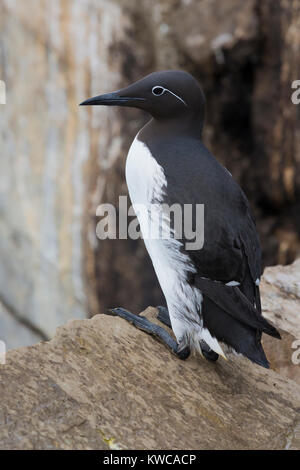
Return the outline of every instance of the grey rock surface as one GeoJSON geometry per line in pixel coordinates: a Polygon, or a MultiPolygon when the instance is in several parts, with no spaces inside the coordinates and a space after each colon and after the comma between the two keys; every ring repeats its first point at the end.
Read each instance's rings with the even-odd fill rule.
{"type": "MultiPolygon", "coordinates": [[[[73,321],[58,329],[56,336],[49,342],[8,352],[6,365],[0,366],[0,392],[1,396],[0,427],[0,445],[2,449],[236,449],[300,449],[300,385],[272,371],[261,368],[240,357],[230,356],[228,361],[221,360],[213,364],[195,356],[182,363],[157,341],[121,319],[104,315],[99,315],[90,320],[73,321]]],[[[152,319],[156,316],[156,310],[151,307],[143,314],[152,319]]]]}
{"type": "MultiPolygon", "coordinates": [[[[127,194],[124,175],[125,156],[132,140],[147,118],[138,111],[110,109],[78,109],[78,103],[90,96],[119,88],[154,70],[170,68],[181,68],[193,73],[202,84],[207,96],[208,109],[204,141],[242,186],[254,207],[263,244],[265,265],[291,262],[300,251],[299,232],[297,228],[299,197],[299,113],[291,101],[291,84],[299,71],[299,1],[269,0],[262,2],[251,0],[159,0],[154,2],[146,0],[25,0],[1,0],[0,5],[0,79],[6,82],[7,105],[0,105],[0,299],[10,311],[41,330],[45,336],[52,337],[57,327],[71,318],[85,318],[117,303],[137,312],[149,304],[160,304],[161,294],[143,244],[127,240],[97,241],[96,236],[96,207],[102,203],[118,204],[118,196],[127,194]]],[[[2,335],[9,336],[9,325],[2,335]]]]}

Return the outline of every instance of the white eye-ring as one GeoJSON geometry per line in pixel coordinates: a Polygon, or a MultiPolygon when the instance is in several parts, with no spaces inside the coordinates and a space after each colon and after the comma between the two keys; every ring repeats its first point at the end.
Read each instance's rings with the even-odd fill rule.
{"type": "Polygon", "coordinates": [[[187,103],[179,96],[172,92],[172,91],[161,86],[156,86],[152,88],[152,94],[157,97],[162,96],[165,92],[169,92],[171,94],[179,100],[187,107],[187,103]]]}
{"type": "Polygon", "coordinates": [[[158,86],[156,86],[152,88],[152,94],[156,96],[161,96],[165,93],[166,89],[164,87],[158,86]]]}

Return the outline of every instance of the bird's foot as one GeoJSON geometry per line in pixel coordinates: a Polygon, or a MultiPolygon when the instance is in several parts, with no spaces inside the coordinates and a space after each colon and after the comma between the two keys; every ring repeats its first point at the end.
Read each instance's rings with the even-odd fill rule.
{"type": "Polygon", "coordinates": [[[201,348],[203,356],[208,360],[212,362],[216,362],[218,360],[219,356],[219,354],[218,354],[210,348],[209,347],[204,341],[201,341],[201,348]]]}
{"type": "MultiPolygon", "coordinates": [[[[170,318],[169,312],[167,308],[162,306],[158,306],[157,308],[158,312],[158,316],[157,317],[159,321],[170,328],[172,328],[170,318]]],[[[219,355],[216,353],[211,349],[209,347],[204,341],[201,341],[201,347],[202,353],[205,358],[210,361],[215,362],[219,359],[219,355]]]]}
{"type": "MultiPolygon", "coordinates": [[[[190,354],[190,350],[189,346],[177,344],[176,342],[169,334],[165,329],[156,324],[151,322],[146,318],[139,315],[134,314],[122,308],[116,308],[107,311],[106,314],[113,316],[117,316],[126,320],[132,324],[137,328],[153,336],[161,342],[175,355],[180,359],[184,360],[188,358],[190,354]]],[[[169,321],[170,327],[171,325],[169,321]]]]}

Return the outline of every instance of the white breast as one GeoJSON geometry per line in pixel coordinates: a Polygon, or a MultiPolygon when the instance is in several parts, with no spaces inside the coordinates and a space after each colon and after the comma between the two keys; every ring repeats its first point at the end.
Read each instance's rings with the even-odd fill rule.
{"type": "Polygon", "coordinates": [[[132,144],[127,158],[126,167],[126,179],[132,204],[150,204],[155,201],[162,202],[163,197],[167,184],[165,176],[162,168],[153,157],[149,149],[143,142],[139,141],[137,136],[132,144]]]}

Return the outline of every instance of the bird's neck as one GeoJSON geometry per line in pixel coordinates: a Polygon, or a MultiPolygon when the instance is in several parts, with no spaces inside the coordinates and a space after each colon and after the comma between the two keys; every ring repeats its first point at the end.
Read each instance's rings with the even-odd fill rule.
{"type": "Polygon", "coordinates": [[[141,131],[144,136],[158,136],[171,137],[175,135],[184,135],[188,137],[194,138],[201,139],[203,126],[203,119],[200,117],[191,116],[187,116],[184,118],[180,117],[180,118],[159,119],[155,118],[151,119],[141,131]]]}

